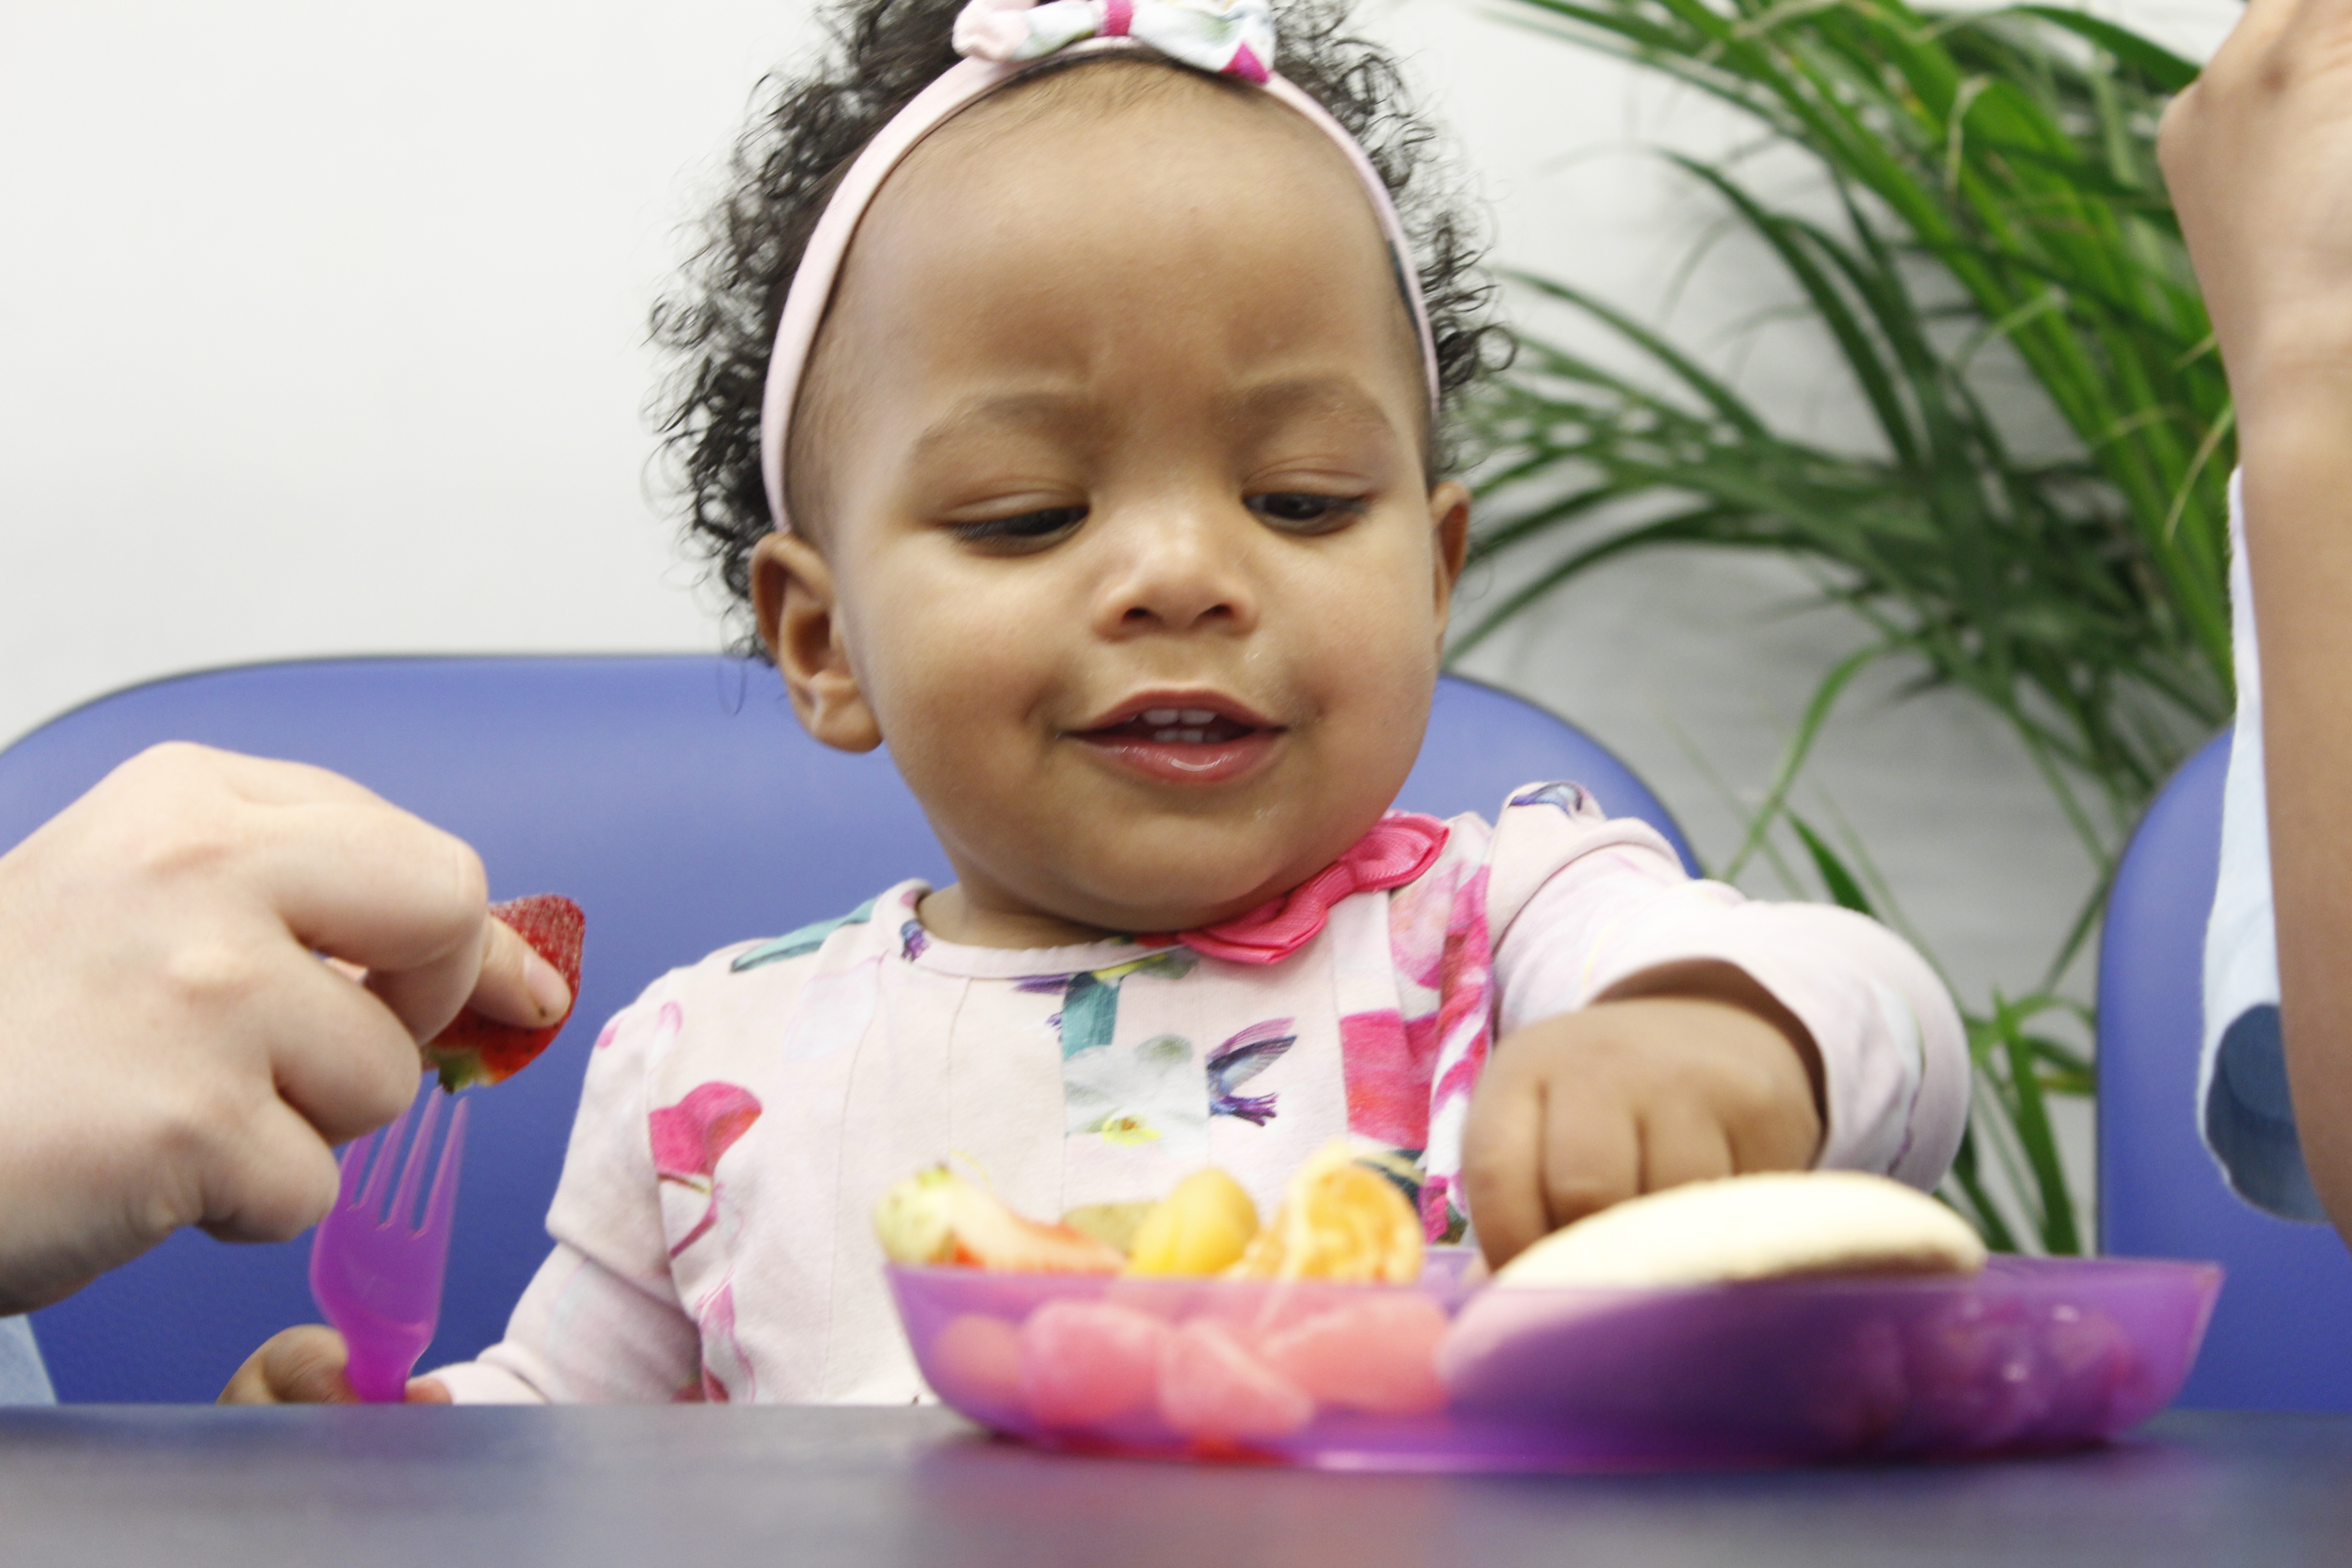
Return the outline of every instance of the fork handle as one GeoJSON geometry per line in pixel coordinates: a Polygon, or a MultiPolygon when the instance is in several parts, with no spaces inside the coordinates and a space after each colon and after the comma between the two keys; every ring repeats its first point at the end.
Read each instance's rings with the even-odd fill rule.
{"type": "Polygon", "coordinates": [[[362,1402],[371,1403],[402,1403],[404,1399],[406,1384],[422,1348],[404,1350],[397,1347],[355,1341],[351,1342],[345,1377],[362,1402]]]}

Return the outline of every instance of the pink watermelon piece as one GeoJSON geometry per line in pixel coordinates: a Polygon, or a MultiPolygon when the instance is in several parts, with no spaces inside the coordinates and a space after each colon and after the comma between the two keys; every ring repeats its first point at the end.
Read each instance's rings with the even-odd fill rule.
{"type": "Polygon", "coordinates": [[[1148,1405],[1152,1399],[1162,1347],[1170,1331],[1160,1320],[1126,1308],[1088,1301],[1056,1300],[1036,1309],[1019,1330],[1020,1384],[1024,1401],[1035,1420],[1055,1426],[1096,1425],[1148,1405]]]}
{"type": "Polygon", "coordinates": [[[930,1342],[929,1377],[934,1390],[945,1401],[970,1415],[993,1419],[1020,1410],[1022,1384],[1020,1336],[1015,1325],[999,1317],[972,1313],[954,1318],[930,1342]]]}
{"type": "Polygon", "coordinates": [[[1810,1424],[1833,1455],[1864,1452],[1884,1441],[1902,1417],[1910,1394],[1900,1331],[1887,1318],[1869,1318],[1855,1323],[1800,1383],[1806,1392],[1801,1397],[1810,1424]]]}
{"type": "Polygon", "coordinates": [[[2032,1333],[2019,1308],[1969,1297],[1958,1301],[1916,1329],[1906,1359],[1914,1393],[1911,1413],[1895,1440],[1903,1446],[1934,1453],[1993,1450],[2031,1429],[2048,1411],[2051,1391],[2039,1373],[2032,1333]]]}
{"type": "Polygon", "coordinates": [[[1363,1300],[1324,1312],[1267,1339],[1262,1352],[1265,1363],[1318,1402],[1381,1415],[1403,1415],[1432,1413],[1444,1407],[1447,1396],[1436,1369],[1437,1349],[1451,1321],[1442,1306],[1424,1296],[1406,1295],[1363,1300]]]}
{"type": "Polygon", "coordinates": [[[1169,1334],[1160,1363],[1158,1396],[1160,1416],[1176,1431],[1197,1441],[1223,1445],[1263,1442],[1292,1436],[1306,1426],[1313,1417],[1316,1401],[1304,1390],[1251,1354],[1227,1324],[1196,1318],[1169,1334]]]}

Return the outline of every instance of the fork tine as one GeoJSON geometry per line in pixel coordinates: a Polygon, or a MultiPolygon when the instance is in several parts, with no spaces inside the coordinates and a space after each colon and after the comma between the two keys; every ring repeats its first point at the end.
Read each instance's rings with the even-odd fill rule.
{"type": "Polygon", "coordinates": [[[408,1125],[416,1110],[416,1101],[413,1100],[410,1106],[378,1137],[379,1152],[359,1205],[372,1215],[380,1215],[380,1205],[394,1163],[400,1156],[408,1125]]]}
{"type": "Polygon", "coordinates": [[[443,1095],[429,1088],[423,1094],[424,1112],[404,1157],[399,1185],[385,1222],[410,1228],[415,1215],[415,1198],[421,1181],[425,1158],[432,1146],[432,1137],[443,1095]]]}
{"type": "Polygon", "coordinates": [[[469,1102],[461,1097],[455,1109],[429,1194],[421,1234],[429,1237],[446,1235],[454,1210],[469,1102]]]}
{"type": "Polygon", "coordinates": [[[353,1139],[344,1148],[339,1160],[340,1176],[338,1207],[349,1207],[355,1204],[370,1154],[376,1142],[377,1133],[369,1132],[353,1139]]]}

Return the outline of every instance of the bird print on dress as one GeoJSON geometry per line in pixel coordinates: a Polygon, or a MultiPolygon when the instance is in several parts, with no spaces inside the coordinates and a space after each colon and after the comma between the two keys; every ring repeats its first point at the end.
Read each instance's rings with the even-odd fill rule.
{"type": "Polygon", "coordinates": [[[1572,782],[1556,781],[1528,787],[1511,796],[1507,804],[1512,807],[1549,805],[1572,816],[1583,811],[1591,798],[1582,786],[1572,782]]]}
{"type": "Polygon", "coordinates": [[[1098,1136],[1116,1144],[1137,1145],[1173,1138],[1189,1152],[1202,1140],[1207,1112],[1199,1089],[1199,1068],[1192,1043],[1179,1035],[1158,1034],[1127,1049],[1115,1048],[1120,987],[1138,975],[1177,981],[1194,972],[1201,959],[1187,948],[1168,948],[1098,970],[1023,977],[1015,982],[1016,992],[1060,996],[1061,1005],[1045,1022],[1057,1035],[1063,1066],[1066,1133],[1098,1136]]]}
{"type": "Polygon", "coordinates": [[[1232,1116],[1262,1127],[1275,1118],[1276,1095],[1243,1096],[1234,1091],[1260,1074],[1296,1043],[1295,1019],[1286,1016],[1256,1024],[1234,1035],[1209,1054],[1206,1065],[1211,1115],[1232,1116]]]}
{"type": "Polygon", "coordinates": [[[1015,989],[1021,993],[1062,995],[1063,1007],[1047,1021],[1058,1033],[1065,1061],[1090,1048],[1108,1045],[1116,1034],[1118,988],[1125,980],[1139,974],[1178,980],[1192,972],[1200,959],[1189,949],[1171,948],[1096,971],[1024,976],[1016,981],[1015,989]]]}

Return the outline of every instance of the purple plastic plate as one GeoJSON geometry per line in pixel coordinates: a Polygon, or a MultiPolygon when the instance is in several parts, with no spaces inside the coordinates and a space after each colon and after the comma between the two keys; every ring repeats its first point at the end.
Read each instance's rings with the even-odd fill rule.
{"type": "Polygon", "coordinates": [[[1654,1290],[1464,1288],[1461,1249],[1440,1249],[1415,1288],[1126,1279],[891,1267],[889,1279],[919,1366],[942,1399],[975,1422],[1044,1447],[1367,1469],[1497,1470],[1652,1468],[1998,1455],[2080,1447],[2106,1439],[2161,1411],[2186,1380],[2221,1279],[2214,1265],[2150,1260],[1997,1259],[1976,1277],[1818,1279],[1654,1290]]]}

